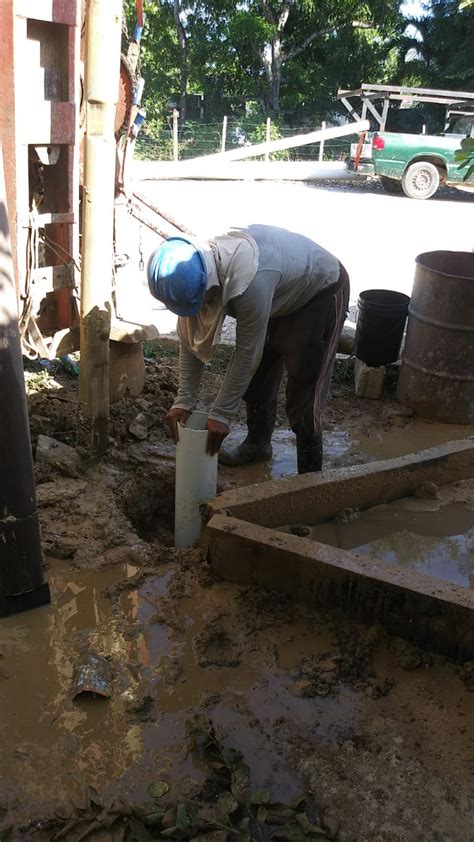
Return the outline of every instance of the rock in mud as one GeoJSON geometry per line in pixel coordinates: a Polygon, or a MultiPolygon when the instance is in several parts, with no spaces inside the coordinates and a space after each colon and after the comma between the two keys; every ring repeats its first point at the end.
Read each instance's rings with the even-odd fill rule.
{"type": "Polygon", "coordinates": [[[146,440],[148,433],[148,428],[147,419],[143,412],[138,414],[129,426],[129,431],[136,439],[141,440],[146,440]]]}
{"type": "Polygon", "coordinates": [[[132,700],[131,700],[127,706],[127,712],[132,718],[142,722],[150,721],[154,719],[154,699],[150,694],[146,693],[132,700]]]}
{"type": "Polygon", "coordinates": [[[80,662],[77,667],[74,679],[73,700],[83,694],[102,697],[106,699],[111,698],[113,691],[113,676],[111,664],[105,657],[92,652],[86,652],[82,657],[80,662]]]}
{"type": "Polygon", "coordinates": [[[37,504],[38,508],[50,506],[63,503],[67,500],[73,500],[87,488],[87,482],[84,480],[68,478],[49,482],[45,482],[38,486],[36,494],[37,504]]]}
{"type": "Polygon", "coordinates": [[[38,440],[35,457],[37,463],[46,463],[51,466],[61,474],[66,477],[73,478],[79,478],[84,472],[84,467],[76,451],[71,447],[53,438],[43,435],[39,435],[38,440]]]}
{"type": "Polygon", "coordinates": [[[407,643],[402,645],[398,657],[399,664],[404,670],[411,671],[415,670],[423,666],[428,667],[432,665],[433,661],[431,653],[430,653],[407,643]]]}
{"type": "Polygon", "coordinates": [[[202,632],[195,637],[193,645],[196,662],[200,667],[235,668],[239,666],[241,661],[241,647],[237,640],[225,628],[219,619],[217,619],[208,624],[202,632]]]}
{"type": "Polygon", "coordinates": [[[311,527],[304,525],[291,525],[279,527],[277,531],[278,531],[304,538],[310,537],[311,533],[311,527]]]}
{"type": "Polygon", "coordinates": [[[424,481],[415,491],[415,497],[422,499],[438,499],[440,495],[438,486],[434,483],[429,481],[424,481]]]}
{"type": "Polygon", "coordinates": [[[334,518],[334,522],[340,525],[345,525],[355,521],[359,518],[360,514],[359,510],[352,508],[346,508],[337,513],[334,518]]]}

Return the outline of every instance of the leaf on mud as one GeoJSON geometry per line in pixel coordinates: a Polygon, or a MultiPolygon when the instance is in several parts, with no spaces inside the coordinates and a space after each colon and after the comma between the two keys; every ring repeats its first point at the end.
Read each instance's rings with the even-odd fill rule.
{"type": "Polygon", "coordinates": [[[153,828],[160,827],[162,823],[165,813],[162,811],[156,811],[147,814],[145,819],[146,825],[153,828]]]}
{"type": "Polygon", "coordinates": [[[100,822],[93,820],[88,826],[77,838],[76,836],[76,842],[81,842],[86,839],[97,831],[102,829],[100,822]]]}
{"type": "Polygon", "coordinates": [[[135,818],[131,818],[129,824],[130,829],[134,835],[135,839],[139,842],[153,842],[153,838],[144,825],[141,821],[135,818]]]}
{"type": "Polygon", "coordinates": [[[265,805],[269,804],[271,796],[270,791],[266,789],[257,789],[252,796],[251,800],[251,804],[256,806],[257,805],[265,805]]]}
{"type": "Polygon", "coordinates": [[[284,842],[306,842],[308,837],[298,823],[294,822],[291,822],[274,831],[271,837],[272,840],[284,840],[284,842]]]}
{"type": "Polygon", "coordinates": [[[233,769],[231,777],[231,791],[234,797],[241,803],[245,803],[248,797],[250,784],[250,778],[249,767],[242,762],[239,762],[237,766],[233,769]]]}
{"type": "Polygon", "coordinates": [[[174,834],[178,832],[178,828],[176,826],[172,826],[172,827],[162,830],[160,835],[165,838],[169,838],[173,836],[174,834]]]}
{"type": "Polygon", "coordinates": [[[265,824],[266,821],[268,816],[268,811],[264,805],[261,805],[258,807],[256,819],[258,824],[265,824]]]}
{"type": "Polygon", "coordinates": [[[298,795],[290,802],[289,806],[297,812],[302,812],[304,807],[306,806],[306,797],[304,796],[298,795]]]}
{"type": "Polygon", "coordinates": [[[311,838],[328,839],[327,835],[325,830],[319,826],[311,823],[306,813],[302,812],[297,814],[296,819],[297,822],[305,833],[311,838]]]}
{"type": "Polygon", "coordinates": [[[97,792],[93,787],[88,785],[86,788],[86,797],[89,804],[101,809],[104,807],[104,803],[102,799],[97,792]]]}
{"type": "Polygon", "coordinates": [[[268,811],[267,824],[276,825],[284,825],[295,819],[295,811],[280,803],[268,805],[267,809],[268,811]]]}
{"type": "Polygon", "coordinates": [[[220,822],[226,822],[229,820],[229,816],[233,814],[238,808],[238,802],[234,797],[231,792],[224,792],[219,797],[215,806],[215,813],[220,822]]]}
{"type": "Polygon", "coordinates": [[[170,828],[175,826],[176,822],[176,808],[173,804],[164,814],[162,820],[162,825],[164,829],[170,828]]]}
{"type": "Polygon", "coordinates": [[[180,803],[177,807],[176,816],[176,826],[181,832],[186,833],[190,830],[191,826],[191,822],[187,813],[185,805],[180,803]]]}
{"type": "Polygon", "coordinates": [[[148,794],[153,798],[158,799],[164,796],[168,792],[170,788],[168,782],[161,780],[151,782],[148,786],[147,789],[148,794]]]}
{"type": "Polygon", "coordinates": [[[216,771],[220,771],[227,768],[225,763],[220,760],[216,760],[214,761],[209,762],[209,767],[214,770],[216,771]]]}
{"type": "Polygon", "coordinates": [[[241,821],[238,826],[238,829],[240,832],[248,830],[250,822],[250,817],[246,817],[241,820],[241,821]]]}
{"type": "MultiPolygon", "coordinates": [[[[65,824],[60,830],[51,837],[51,842],[59,842],[59,840],[67,839],[69,834],[75,829],[80,821],[80,819],[73,819],[65,824]]],[[[3,837],[0,831],[0,841],[8,836],[3,837]]]]}

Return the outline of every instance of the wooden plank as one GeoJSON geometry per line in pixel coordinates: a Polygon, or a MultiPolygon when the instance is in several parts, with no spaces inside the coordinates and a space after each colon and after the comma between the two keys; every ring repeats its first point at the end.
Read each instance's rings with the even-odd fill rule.
{"type": "Polygon", "coordinates": [[[32,276],[33,290],[33,295],[36,297],[35,289],[41,289],[45,294],[56,289],[65,289],[63,288],[73,289],[75,285],[74,278],[74,266],[71,264],[63,264],[61,265],[49,266],[40,268],[35,271],[32,276]]]}
{"type": "Polygon", "coordinates": [[[439,89],[435,89],[412,87],[384,85],[370,84],[363,83],[361,87],[364,94],[368,91],[391,92],[406,95],[412,94],[415,95],[421,95],[451,97],[458,99],[474,100],[474,91],[467,92],[439,89]]]}
{"type": "MultiPolygon", "coordinates": [[[[44,227],[45,225],[56,224],[75,224],[76,220],[75,214],[72,212],[67,212],[65,213],[46,213],[38,214],[36,218],[37,219],[38,227],[44,227]]],[[[30,228],[30,217],[24,214],[18,217],[18,224],[23,228],[30,228]]]]}
{"type": "Polygon", "coordinates": [[[351,115],[355,121],[358,121],[362,119],[362,118],[354,108],[347,98],[343,97],[340,97],[341,101],[345,107],[346,109],[351,115]]]}
{"type": "Polygon", "coordinates": [[[364,104],[376,119],[380,127],[382,127],[382,123],[383,119],[372,103],[369,98],[364,97],[363,100],[364,104]]]}
{"type": "Polygon", "coordinates": [[[81,4],[72,0],[33,0],[16,0],[15,7],[16,14],[21,17],[28,18],[33,18],[36,20],[51,21],[72,26],[78,26],[79,23],[78,16],[81,4]]]}

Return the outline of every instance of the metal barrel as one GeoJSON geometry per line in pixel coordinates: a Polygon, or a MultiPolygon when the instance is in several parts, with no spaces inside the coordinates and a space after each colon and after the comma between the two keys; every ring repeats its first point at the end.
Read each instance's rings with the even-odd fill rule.
{"type": "Polygon", "coordinates": [[[434,251],[421,254],[416,259],[416,269],[410,305],[406,340],[396,397],[422,417],[446,423],[474,424],[474,252],[434,251]]]}

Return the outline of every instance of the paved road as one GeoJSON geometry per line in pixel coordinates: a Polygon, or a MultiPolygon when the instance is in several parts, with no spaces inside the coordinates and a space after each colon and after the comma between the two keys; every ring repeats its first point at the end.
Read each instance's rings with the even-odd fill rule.
{"type": "MultiPolygon", "coordinates": [[[[450,190],[440,192],[439,197],[423,202],[386,194],[377,182],[356,184],[308,185],[297,183],[238,182],[141,182],[139,189],[197,234],[204,237],[224,230],[226,226],[265,223],[283,226],[311,236],[339,257],[348,269],[351,279],[351,299],[354,304],[361,289],[380,288],[397,290],[410,294],[417,255],[425,251],[440,249],[472,251],[474,247],[474,194],[450,190]]],[[[153,246],[153,237],[147,236],[144,245],[150,250],[153,246]]],[[[173,325],[169,318],[163,324],[163,332],[173,325]]]]}

